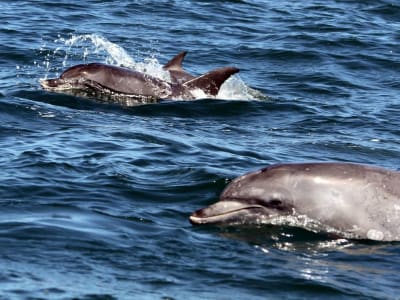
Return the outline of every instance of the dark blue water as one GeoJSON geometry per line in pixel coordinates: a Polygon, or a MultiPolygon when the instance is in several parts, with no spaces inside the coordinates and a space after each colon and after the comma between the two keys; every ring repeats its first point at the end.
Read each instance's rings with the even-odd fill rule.
{"type": "Polygon", "coordinates": [[[227,229],[192,227],[187,220],[192,211],[215,202],[229,180],[246,172],[279,162],[322,161],[351,161],[399,169],[400,145],[400,82],[399,77],[400,7],[397,1],[115,1],[38,1],[1,1],[0,55],[0,299],[311,299],[395,299],[399,297],[400,247],[399,243],[380,243],[364,241],[336,240],[292,228],[227,229]],[[39,86],[38,80],[59,75],[65,68],[78,63],[96,61],[128,66],[163,78],[162,65],[183,49],[189,51],[184,64],[189,73],[200,74],[218,67],[231,65],[240,68],[241,72],[224,85],[217,99],[160,103],[129,107],[45,92],[39,86]]]}

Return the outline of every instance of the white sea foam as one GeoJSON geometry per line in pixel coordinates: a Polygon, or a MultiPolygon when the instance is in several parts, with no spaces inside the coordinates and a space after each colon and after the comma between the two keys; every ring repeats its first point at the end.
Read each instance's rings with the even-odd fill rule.
{"type": "Polygon", "coordinates": [[[236,74],[228,79],[221,87],[219,92],[216,98],[218,99],[241,100],[265,100],[267,97],[260,92],[247,86],[245,82],[241,79],[239,75],[236,74]]]}
{"type": "Polygon", "coordinates": [[[355,239],[360,238],[353,230],[345,231],[340,230],[327,225],[317,220],[310,218],[305,215],[286,215],[282,216],[276,216],[271,218],[267,218],[263,220],[261,220],[260,224],[271,224],[277,226],[286,226],[302,228],[309,231],[316,233],[327,233],[335,235],[340,236],[347,239],[355,239]]]}

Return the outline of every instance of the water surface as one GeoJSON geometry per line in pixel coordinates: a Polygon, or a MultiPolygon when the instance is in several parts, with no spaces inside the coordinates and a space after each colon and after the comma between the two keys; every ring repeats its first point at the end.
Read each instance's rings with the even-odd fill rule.
{"type": "Polygon", "coordinates": [[[279,1],[56,1],[3,1],[0,34],[0,209],[3,216],[0,221],[0,287],[2,299],[221,299],[298,299],[302,298],[347,299],[398,299],[400,246],[396,243],[338,240],[290,228],[227,229],[192,227],[187,220],[191,212],[214,202],[229,181],[239,175],[274,163],[309,161],[351,161],[398,169],[400,153],[399,55],[400,7],[395,1],[279,1]],[[184,66],[191,74],[201,74],[214,68],[231,65],[242,69],[223,88],[217,99],[182,101],[127,107],[46,92],[40,89],[38,80],[59,75],[65,68],[79,63],[96,61],[128,66],[162,78],[162,64],[184,49],[189,51],[184,66]]]}

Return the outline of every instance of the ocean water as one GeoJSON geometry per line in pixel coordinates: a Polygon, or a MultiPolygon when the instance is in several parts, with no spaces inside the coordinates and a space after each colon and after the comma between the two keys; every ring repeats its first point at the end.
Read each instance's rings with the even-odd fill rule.
{"type": "Polygon", "coordinates": [[[400,6],[397,1],[382,0],[352,1],[253,1],[249,0],[201,1],[59,1],[1,1],[0,52],[0,211],[0,299],[373,299],[399,299],[400,243],[382,243],[331,238],[293,228],[264,227],[251,229],[235,228],[193,227],[187,220],[193,211],[213,203],[230,180],[242,174],[274,163],[312,161],[349,161],[399,169],[400,145],[400,82],[399,78],[400,6]],[[165,79],[162,65],[183,50],[189,51],[183,66],[192,74],[201,74],[220,66],[235,66],[242,71],[225,83],[217,99],[200,99],[192,101],[172,101],[134,106],[126,106],[42,91],[39,79],[56,77],[66,68],[75,64],[95,61],[127,66],[165,79]]]}

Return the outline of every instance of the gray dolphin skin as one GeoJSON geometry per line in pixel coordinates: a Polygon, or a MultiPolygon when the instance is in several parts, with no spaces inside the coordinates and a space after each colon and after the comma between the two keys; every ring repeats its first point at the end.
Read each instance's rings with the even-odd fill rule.
{"type": "Polygon", "coordinates": [[[400,241],[400,172],[393,171],[373,166],[349,163],[332,163],[303,163],[274,165],[239,177],[231,182],[222,193],[218,202],[195,212],[189,218],[190,222],[195,225],[207,224],[222,225],[253,225],[268,224],[300,227],[315,232],[323,232],[350,239],[367,239],[381,241],[400,241]]]}
{"type": "Polygon", "coordinates": [[[72,67],[64,71],[59,78],[43,80],[39,81],[41,85],[45,90],[59,92],[65,92],[73,90],[87,90],[105,94],[128,95],[148,98],[163,99],[168,99],[191,100],[196,98],[194,94],[195,90],[200,90],[207,96],[216,96],[222,84],[232,75],[240,71],[234,67],[225,67],[214,70],[200,76],[195,77],[183,71],[182,66],[182,61],[186,53],[183,52],[179,54],[164,67],[171,73],[172,82],[168,82],[140,72],[125,68],[99,63],[80,64],[72,67]]]}

